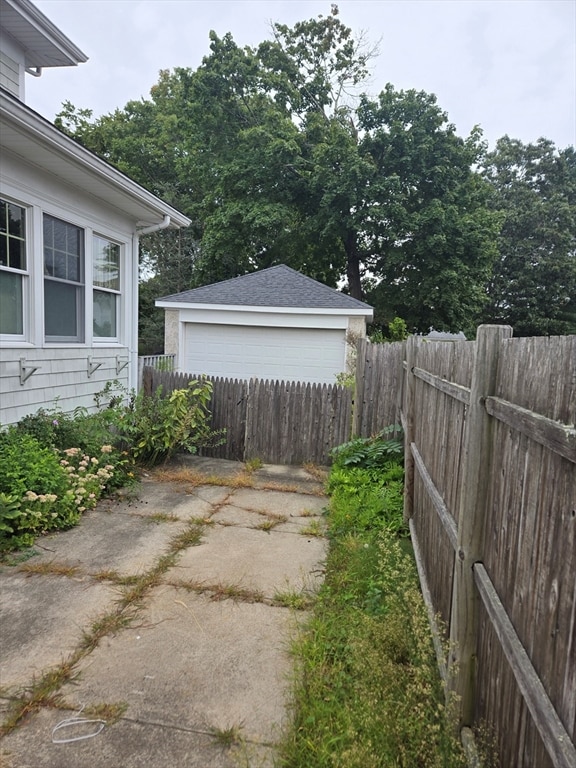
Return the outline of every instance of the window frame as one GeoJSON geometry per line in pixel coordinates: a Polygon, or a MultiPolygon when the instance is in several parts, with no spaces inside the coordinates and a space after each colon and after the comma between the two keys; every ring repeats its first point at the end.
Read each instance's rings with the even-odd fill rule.
{"type": "MultiPolygon", "coordinates": [[[[44,313],[43,320],[43,330],[44,340],[46,344],[86,345],[86,298],[87,294],[86,273],[87,250],[86,245],[86,228],[42,209],[42,256],[44,313]],[[59,251],[67,256],[77,257],[79,266],[79,280],[77,281],[46,274],[46,237],[45,224],[47,219],[62,223],[71,228],[78,230],[79,254],[72,251],[59,251]],[[70,286],[74,287],[76,296],[75,309],[77,334],[75,335],[47,334],[47,307],[46,286],[47,282],[52,284],[70,286]]],[[[49,250],[56,251],[52,243],[49,250]]]]}
{"type": "MultiPolygon", "coordinates": [[[[0,271],[6,274],[14,275],[20,278],[21,304],[21,321],[22,333],[0,333],[0,339],[4,342],[27,342],[29,335],[29,315],[30,265],[31,259],[30,248],[31,206],[26,204],[11,197],[3,194],[0,198],[2,203],[20,208],[24,213],[24,236],[19,239],[23,240],[25,265],[24,269],[0,264],[0,271]]],[[[11,236],[7,229],[6,233],[0,232],[0,237],[6,237],[7,245],[11,236]]]]}
{"type": "Polygon", "coordinates": [[[121,318],[123,290],[123,264],[124,244],[108,236],[104,235],[97,231],[92,231],[92,338],[94,344],[100,344],[119,343],[121,335],[121,318]],[[112,288],[100,285],[95,281],[95,273],[97,266],[97,241],[102,241],[117,248],[118,288],[112,288]],[[99,293],[115,297],[115,334],[111,336],[100,336],[96,334],[95,323],[95,309],[96,303],[94,298],[96,293],[99,293]]]}

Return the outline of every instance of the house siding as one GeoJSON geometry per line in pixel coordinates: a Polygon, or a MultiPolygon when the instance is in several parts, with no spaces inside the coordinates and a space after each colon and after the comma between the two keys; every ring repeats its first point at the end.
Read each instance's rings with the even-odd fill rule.
{"type": "Polygon", "coordinates": [[[27,414],[34,413],[41,407],[48,409],[55,407],[65,412],[71,412],[80,407],[92,412],[97,408],[93,396],[102,390],[108,381],[116,379],[125,387],[129,386],[128,366],[117,373],[117,357],[120,366],[129,359],[129,349],[119,346],[108,347],[43,349],[25,348],[1,349],[0,380],[1,424],[6,425],[15,423],[27,414]],[[38,368],[27,380],[20,383],[21,358],[26,368],[38,368]],[[97,370],[88,376],[88,360],[90,356],[92,364],[101,363],[97,370]]]}
{"type": "Polygon", "coordinates": [[[21,48],[15,44],[14,40],[0,31],[0,85],[22,101],[24,101],[25,83],[25,55],[21,48]]]}
{"type": "Polygon", "coordinates": [[[20,91],[19,68],[18,63],[4,53],[0,51],[0,87],[4,88],[17,97],[20,97],[20,91]]]}
{"type": "Polygon", "coordinates": [[[57,403],[62,410],[70,412],[79,407],[94,410],[94,394],[102,389],[106,381],[117,379],[128,388],[136,387],[136,354],[133,340],[136,311],[136,296],[133,287],[138,279],[135,255],[135,222],[120,212],[43,172],[5,151],[3,158],[2,198],[23,206],[27,212],[27,274],[24,278],[25,285],[24,336],[22,340],[5,337],[0,341],[0,425],[12,424],[41,407],[50,407],[57,403]],[[85,232],[85,277],[83,321],[85,334],[85,344],[49,344],[44,339],[44,314],[42,222],[44,214],[49,214],[80,227],[85,232]],[[119,244],[121,248],[121,281],[120,310],[117,319],[117,342],[93,339],[92,330],[92,256],[91,243],[93,234],[101,235],[119,244]],[[25,359],[24,366],[39,367],[23,384],[20,378],[21,357],[25,359]],[[92,375],[88,376],[88,356],[94,363],[103,362],[92,375]],[[129,363],[117,374],[117,359],[129,363]]]}

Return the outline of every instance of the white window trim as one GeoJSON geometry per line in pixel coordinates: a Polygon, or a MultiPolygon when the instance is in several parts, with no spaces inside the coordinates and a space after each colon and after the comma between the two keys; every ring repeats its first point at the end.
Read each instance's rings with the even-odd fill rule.
{"type": "Polygon", "coordinates": [[[88,243],[87,234],[87,228],[65,217],[56,215],[42,209],[41,218],[42,235],[41,262],[43,275],[42,292],[44,305],[43,320],[43,337],[45,346],[61,346],[76,345],[83,347],[88,345],[88,330],[86,326],[89,304],[87,300],[88,293],[87,272],[87,265],[88,257],[86,252],[88,243]],[[81,281],[75,281],[58,278],[44,274],[45,260],[44,225],[44,217],[49,217],[80,230],[83,234],[82,239],[83,243],[80,273],[81,281]],[[70,336],[48,336],[46,332],[45,307],[45,289],[46,281],[75,287],[80,298],[76,306],[77,323],[80,331],[78,335],[82,338],[74,338],[70,336]]]}
{"type": "Polygon", "coordinates": [[[127,245],[116,238],[103,234],[99,231],[92,231],[90,242],[90,254],[91,270],[90,274],[91,294],[90,308],[92,313],[90,328],[92,336],[92,344],[95,346],[100,345],[104,345],[108,346],[116,344],[123,347],[121,340],[124,336],[123,307],[127,300],[125,294],[125,268],[124,268],[127,245]],[[119,290],[106,288],[94,285],[93,281],[94,269],[94,238],[96,237],[105,240],[119,247],[119,282],[120,286],[119,290]],[[93,309],[94,305],[93,297],[95,291],[99,291],[112,294],[117,296],[116,313],[116,335],[111,337],[95,336],[94,331],[93,309]]]}
{"type": "Polygon", "coordinates": [[[32,253],[31,220],[33,216],[33,206],[25,203],[13,197],[2,192],[0,196],[4,202],[15,205],[25,210],[25,247],[26,269],[21,270],[5,266],[0,267],[1,271],[9,273],[17,274],[22,276],[22,325],[23,329],[21,334],[0,334],[0,343],[13,346],[29,343],[30,339],[30,292],[31,288],[30,273],[30,266],[32,253]]]}
{"type": "Polygon", "coordinates": [[[109,222],[100,210],[93,217],[89,209],[61,205],[60,200],[44,193],[29,185],[17,184],[7,178],[2,178],[1,198],[22,207],[27,211],[26,229],[27,249],[26,292],[23,298],[23,336],[0,335],[0,346],[6,349],[50,349],[89,350],[96,347],[105,347],[132,352],[136,339],[134,303],[137,299],[137,260],[137,239],[132,228],[109,222]],[[85,233],[85,256],[84,309],[85,333],[83,342],[46,340],[44,330],[44,282],[43,221],[44,213],[83,229],[85,233]],[[92,237],[93,233],[119,245],[121,265],[119,310],[117,320],[117,338],[93,337],[92,296],[88,292],[93,290],[92,275],[92,237]]]}

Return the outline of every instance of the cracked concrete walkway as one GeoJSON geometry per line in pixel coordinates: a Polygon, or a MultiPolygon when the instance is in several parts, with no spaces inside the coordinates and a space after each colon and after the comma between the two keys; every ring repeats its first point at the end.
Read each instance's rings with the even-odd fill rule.
{"type": "MultiPolygon", "coordinates": [[[[144,477],[135,495],[115,502],[103,501],[72,530],[39,538],[28,560],[16,555],[0,569],[0,708],[5,725],[27,706],[31,709],[0,742],[0,765],[10,768],[267,768],[274,764],[275,745],[286,722],[291,662],[288,649],[302,612],[322,577],[326,543],[322,535],[323,479],[301,468],[269,466],[248,473],[240,463],[188,457],[144,477]],[[53,727],[84,707],[81,718],[107,720],[105,728],[95,737],[64,744],[53,744],[53,727]]],[[[84,724],[58,730],[55,739],[87,735],[96,725],[84,724]]]]}

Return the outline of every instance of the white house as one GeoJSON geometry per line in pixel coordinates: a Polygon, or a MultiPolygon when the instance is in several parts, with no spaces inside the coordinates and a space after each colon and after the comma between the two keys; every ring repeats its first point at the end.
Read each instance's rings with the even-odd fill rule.
{"type": "Polygon", "coordinates": [[[155,305],[165,309],[165,353],[176,355],[176,368],[180,371],[247,380],[253,378],[288,381],[336,383],[336,375],[350,369],[356,338],[366,336],[366,322],[372,319],[373,309],[367,304],[326,286],[284,265],[279,265],[253,273],[159,299],[155,305]]]}
{"type": "Polygon", "coordinates": [[[188,226],[189,219],[89,152],[25,105],[25,72],[38,77],[44,67],[73,66],[86,61],[86,56],[28,0],[0,0],[0,424],[10,424],[42,407],[58,406],[69,413],[79,406],[94,408],[94,395],[111,379],[119,379],[128,389],[137,386],[137,308],[139,236],[154,229],[188,226]]]}

